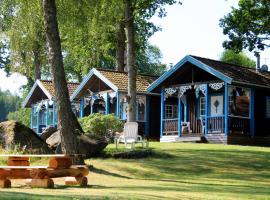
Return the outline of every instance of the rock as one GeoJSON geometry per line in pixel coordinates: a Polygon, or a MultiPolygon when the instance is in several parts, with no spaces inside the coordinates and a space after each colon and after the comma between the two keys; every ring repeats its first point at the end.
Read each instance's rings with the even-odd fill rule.
{"type": "MultiPolygon", "coordinates": [[[[108,144],[107,142],[103,141],[96,141],[91,139],[87,136],[85,135],[83,135],[79,137],[79,154],[83,154],[86,156],[84,157],[85,159],[90,158],[96,156],[104,149],[105,149],[108,144]]],[[[61,143],[59,143],[59,144],[56,148],[55,153],[58,154],[62,154],[61,143]]]]}
{"type": "Polygon", "coordinates": [[[46,139],[46,142],[50,148],[54,149],[58,148],[57,147],[61,142],[60,131],[56,131],[56,132],[52,134],[49,138],[46,139]]]}
{"type": "Polygon", "coordinates": [[[46,143],[32,130],[24,125],[18,122],[11,120],[13,121],[7,121],[0,123],[0,143],[2,146],[2,148],[9,149],[14,149],[16,145],[19,145],[20,149],[25,149],[27,152],[35,154],[51,154],[52,152],[48,147],[46,143]]]}
{"type": "Polygon", "coordinates": [[[46,141],[51,135],[57,131],[57,128],[56,128],[52,126],[51,126],[47,128],[41,133],[40,137],[44,140],[42,141],[46,141]]]}

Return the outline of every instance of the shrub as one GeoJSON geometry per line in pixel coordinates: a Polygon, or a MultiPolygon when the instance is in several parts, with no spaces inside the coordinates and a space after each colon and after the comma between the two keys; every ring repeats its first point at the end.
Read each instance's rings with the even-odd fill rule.
{"type": "Polygon", "coordinates": [[[91,138],[97,140],[102,140],[111,141],[114,136],[115,132],[117,132],[122,131],[123,125],[122,121],[118,118],[112,114],[106,115],[96,113],[80,119],[79,120],[84,131],[86,135],[87,135],[91,138]]]}
{"type": "Polygon", "coordinates": [[[18,110],[13,112],[10,112],[7,117],[9,121],[10,120],[14,120],[20,122],[26,126],[30,127],[31,121],[31,108],[22,108],[18,110]]]}

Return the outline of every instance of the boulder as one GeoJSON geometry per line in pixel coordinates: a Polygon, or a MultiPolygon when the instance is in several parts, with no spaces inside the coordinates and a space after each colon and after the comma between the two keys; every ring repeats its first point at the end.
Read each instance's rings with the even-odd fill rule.
{"type": "Polygon", "coordinates": [[[54,132],[51,136],[46,139],[46,142],[51,149],[56,149],[57,147],[61,142],[60,131],[55,131],[57,132],[54,132]]]}
{"type": "MultiPolygon", "coordinates": [[[[80,154],[84,154],[86,156],[83,158],[90,158],[98,155],[104,149],[105,149],[108,144],[108,142],[104,141],[96,141],[91,139],[87,136],[85,135],[83,135],[79,137],[79,152],[80,154]]],[[[58,154],[62,154],[61,143],[59,143],[56,147],[55,153],[58,154]]],[[[59,134],[59,135],[56,137],[60,139],[60,132],[55,132],[59,134]]],[[[54,144],[56,144],[55,142],[54,144]]]]}
{"type": "Polygon", "coordinates": [[[47,128],[41,133],[40,137],[44,140],[42,141],[46,141],[51,135],[57,131],[57,128],[56,128],[52,126],[51,126],[47,128]]]}
{"type": "Polygon", "coordinates": [[[27,152],[37,154],[51,154],[52,152],[45,142],[32,130],[24,125],[18,122],[11,120],[13,121],[7,121],[0,123],[0,143],[2,147],[2,148],[9,149],[13,149],[16,147],[15,146],[19,145],[20,149],[25,149],[27,152]]]}

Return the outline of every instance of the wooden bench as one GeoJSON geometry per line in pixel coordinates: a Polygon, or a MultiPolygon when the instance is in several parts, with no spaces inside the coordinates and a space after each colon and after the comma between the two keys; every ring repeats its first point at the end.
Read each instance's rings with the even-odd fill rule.
{"type": "Polygon", "coordinates": [[[65,181],[66,185],[73,185],[78,184],[81,186],[86,186],[88,183],[87,176],[90,170],[84,165],[72,165],[71,157],[82,156],[80,155],[71,155],[58,154],[54,155],[0,155],[0,157],[7,157],[7,166],[0,166],[0,187],[5,188],[11,187],[11,183],[10,179],[31,179],[26,183],[32,187],[45,187],[50,188],[54,187],[54,183],[52,178],[57,178],[66,177],[65,181]],[[30,158],[35,157],[50,157],[48,166],[30,166],[30,158]]]}

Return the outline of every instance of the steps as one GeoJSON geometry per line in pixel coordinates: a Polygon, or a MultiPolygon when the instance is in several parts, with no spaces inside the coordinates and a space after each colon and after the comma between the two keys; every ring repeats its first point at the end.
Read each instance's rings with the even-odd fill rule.
{"type": "Polygon", "coordinates": [[[205,136],[204,136],[207,141],[207,142],[217,144],[227,144],[227,135],[226,137],[224,133],[220,133],[218,134],[208,134],[205,136]]]}

